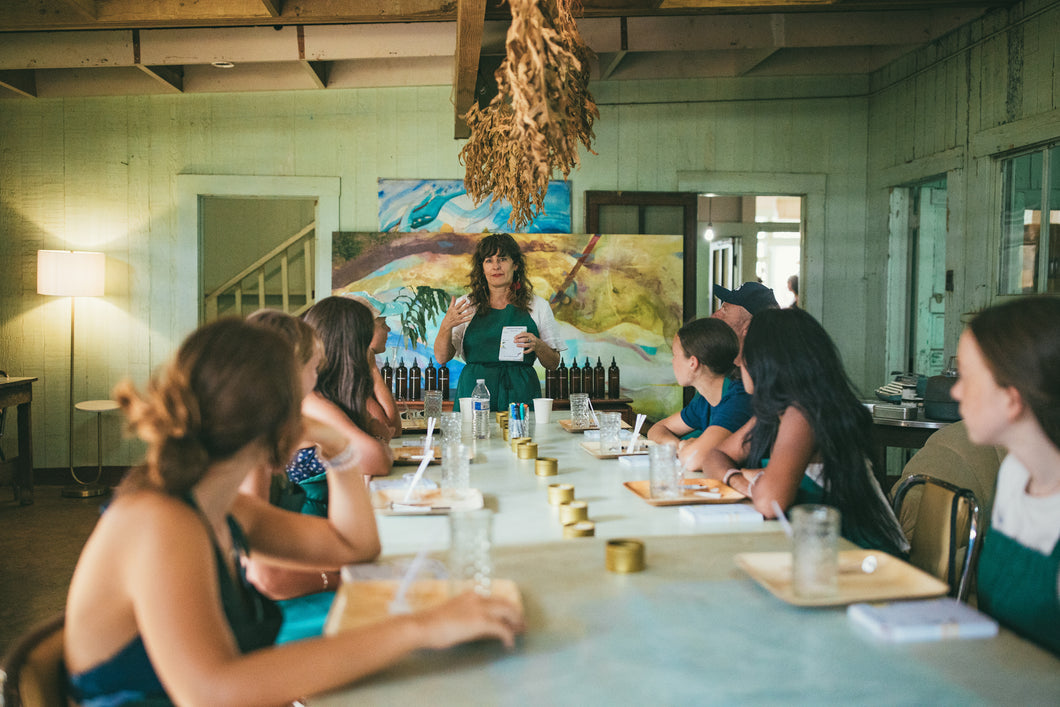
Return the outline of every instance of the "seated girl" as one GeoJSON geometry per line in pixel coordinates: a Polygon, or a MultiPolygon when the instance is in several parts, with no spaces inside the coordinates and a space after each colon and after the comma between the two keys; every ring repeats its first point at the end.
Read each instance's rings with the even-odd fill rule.
{"type": "Polygon", "coordinates": [[[773,502],[785,509],[800,503],[824,503],[840,509],[842,535],[861,546],[900,555],[908,552],[908,543],[873,474],[872,469],[871,416],[855,395],[833,342],[813,316],[800,309],[760,311],[750,322],[739,361],[745,390],[751,393],[754,418],[710,452],[703,471],[747,495],[766,518],[774,518],[773,502]]]}
{"type": "MultiPolygon", "coordinates": [[[[355,300],[332,296],[318,301],[304,315],[305,321],[313,327],[324,345],[324,362],[319,370],[315,389],[303,403],[303,413],[336,429],[350,440],[357,453],[359,470],[367,476],[388,475],[393,463],[388,444],[392,434],[385,414],[372,397],[373,381],[369,365],[368,352],[374,330],[374,320],[368,308],[355,300]]],[[[294,463],[288,467],[288,477],[306,490],[308,500],[318,514],[326,514],[327,494],[322,467],[312,451],[301,450],[294,463]]]]}
{"type": "MultiPolygon", "coordinates": [[[[345,524],[349,526],[358,551],[358,562],[371,561],[379,555],[380,545],[374,512],[362,474],[347,473],[356,468],[357,454],[349,439],[330,426],[304,413],[302,433],[297,445],[299,449],[311,449],[327,470],[325,481],[329,497],[345,496],[347,503],[328,505],[327,516],[334,524],[345,524]],[[347,518],[339,517],[340,512],[353,514],[347,518]]],[[[303,400],[313,392],[317,378],[317,371],[323,362],[323,346],[310,324],[278,310],[264,309],[247,316],[247,322],[276,332],[291,346],[300,367],[300,378],[303,400]]],[[[283,567],[251,557],[246,564],[248,579],[271,599],[287,599],[337,588],[340,579],[338,567],[323,568],[318,571],[283,567]]],[[[249,474],[240,490],[290,510],[301,511],[305,498],[304,492],[288,480],[282,469],[262,467],[249,474]]],[[[285,608],[285,617],[292,613],[285,608]]]]}
{"type": "Polygon", "coordinates": [[[747,422],[751,415],[751,396],[745,392],[741,381],[731,378],[739,348],[738,340],[731,327],[718,319],[702,318],[687,323],[677,332],[672,343],[674,376],[680,386],[694,386],[696,394],[685,408],[653,425],[648,433],[648,439],[659,444],[672,443],[677,445],[678,455],[687,471],[701,471],[707,453],[747,422]],[[685,438],[694,433],[699,433],[696,438],[685,438]]]}
{"type": "Polygon", "coordinates": [[[978,563],[977,580],[979,607],[1003,624],[1060,655],[1060,300],[1049,297],[1030,297],[1008,302],[980,313],[961,336],[958,348],[959,379],[952,390],[972,442],[1005,446],[1009,451],[1000,468],[990,524],[978,563]]]}
{"type": "Polygon", "coordinates": [[[282,465],[292,453],[301,430],[299,374],[292,351],[279,335],[237,319],[223,319],[200,328],[182,344],[173,360],[142,394],[125,382],[114,392],[132,428],[147,445],[146,463],[128,473],[84,547],[71,582],[65,614],[64,659],[72,701],[85,705],[160,704],[244,705],[281,704],[342,686],[393,664],[412,651],[494,636],[510,646],[523,623],[517,606],[469,592],[433,610],[395,617],[331,637],[270,647],[280,619],[276,606],[246,582],[240,558],[252,552],[279,563],[313,568],[341,566],[359,556],[352,532],[325,519],[286,511],[238,491],[249,472],[263,465],[282,465]]]}

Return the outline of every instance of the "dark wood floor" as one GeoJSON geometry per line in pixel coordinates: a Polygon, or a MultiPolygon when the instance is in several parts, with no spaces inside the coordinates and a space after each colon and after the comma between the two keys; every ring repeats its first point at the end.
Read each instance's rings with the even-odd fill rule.
{"type": "Polygon", "coordinates": [[[82,547],[98,519],[100,506],[109,496],[90,499],[71,499],[61,497],[61,486],[36,485],[33,506],[20,506],[14,502],[11,486],[0,487],[0,653],[6,650],[13,640],[38,622],[63,610],[69,582],[82,547]]]}

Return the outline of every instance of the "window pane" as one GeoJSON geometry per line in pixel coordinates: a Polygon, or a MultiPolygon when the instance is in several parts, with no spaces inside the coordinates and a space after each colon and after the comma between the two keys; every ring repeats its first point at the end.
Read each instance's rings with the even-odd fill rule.
{"type": "Polygon", "coordinates": [[[801,219],[801,196],[755,196],[755,222],[760,223],[780,222],[793,223],[799,223],[801,219]]]}
{"type": "Polygon", "coordinates": [[[684,208],[680,206],[645,206],[644,211],[645,220],[643,233],[648,234],[667,235],[684,234],[684,208]]]}
{"type": "MultiPolygon", "coordinates": [[[[601,233],[612,234],[639,234],[639,207],[635,205],[600,205],[599,210],[599,221],[601,233]]],[[[683,233],[680,229],[677,233],[683,233]]]]}
{"type": "Polygon", "coordinates": [[[1002,225],[999,283],[999,294],[1016,294],[1036,292],[1038,287],[1037,264],[1041,219],[1043,152],[1037,152],[1003,161],[1004,200],[1002,214],[1002,225]]]}

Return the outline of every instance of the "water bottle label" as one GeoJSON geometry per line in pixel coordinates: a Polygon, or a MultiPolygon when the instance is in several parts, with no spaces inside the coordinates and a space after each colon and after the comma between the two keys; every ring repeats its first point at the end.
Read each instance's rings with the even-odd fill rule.
{"type": "Polygon", "coordinates": [[[474,411],[489,411],[489,401],[476,400],[472,402],[474,411]]]}

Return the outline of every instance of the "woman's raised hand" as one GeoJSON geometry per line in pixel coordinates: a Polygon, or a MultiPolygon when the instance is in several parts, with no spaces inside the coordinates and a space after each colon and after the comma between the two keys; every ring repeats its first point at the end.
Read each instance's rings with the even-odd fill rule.
{"type": "Polygon", "coordinates": [[[500,640],[507,648],[514,647],[515,636],[525,630],[524,620],[521,608],[505,600],[493,597],[484,597],[469,591],[435,608],[420,613],[418,617],[424,630],[428,647],[439,649],[478,639],[493,638],[500,640]]]}
{"type": "Polygon", "coordinates": [[[455,296],[453,296],[440,325],[440,329],[452,330],[455,327],[470,321],[473,317],[473,311],[467,299],[459,299],[455,296]]]}

